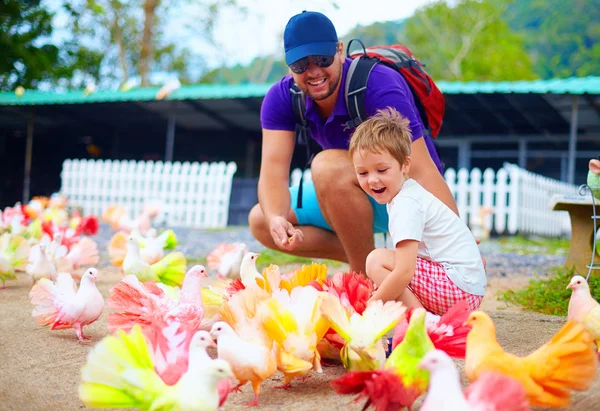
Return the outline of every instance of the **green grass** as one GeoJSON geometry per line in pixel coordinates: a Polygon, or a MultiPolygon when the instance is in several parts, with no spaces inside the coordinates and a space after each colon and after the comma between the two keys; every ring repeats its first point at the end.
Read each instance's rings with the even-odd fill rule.
{"type": "Polygon", "coordinates": [[[188,258],[187,261],[188,266],[199,264],[201,265],[205,265],[207,261],[206,258],[207,257],[190,257],[192,258],[188,258]]]}
{"type": "Polygon", "coordinates": [[[334,260],[322,259],[315,259],[295,256],[267,248],[260,251],[260,256],[257,261],[258,264],[265,266],[272,264],[280,266],[295,264],[309,265],[313,262],[325,264],[329,267],[336,268],[342,267],[343,263],[334,260]]]}
{"type": "MultiPolygon", "coordinates": [[[[336,260],[320,259],[314,259],[294,256],[274,250],[265,248],[260,251],[260,256],[257,261],[258,265],[265,267],[271,264],[274,264],[279,266],[294,265],[310,265],[313,261],[318,263],[325,264],[329,267],[334,268],[339,268],[344,264],[336,260]]],[[[188,266],[199,264],[205,265],[207,261],[205,257],[192,257],[187,259],[188,266]]]]}
{"type": "Polygon", "coordinates": [[[543,254],[548,255],[567,255],[570,245],[570,239],[564,238],[525,237],[518,235],[519,236],[503,237],[499,239],[503,253],[504,252],[514,252],[523,255],[543,254]]]}
{"type": "MultiPolygon", "coordinates": [[[[526,288],[518,290],[510,290],[499,294],[498,299],[505,302],[520,305],[524,310],[551,315],[567,316],[568,303],[571,295],[571,290],[566,289],[573,275],[573,271],[562,266],[558,266],[548,270],[551,274],[547,277],[534,279],[530,280],[529,284],[526,288]]],[[[600,300],[600,277],[591,275],[589,281],[589,283],[592,295],[596,300],[600,300]]]]}

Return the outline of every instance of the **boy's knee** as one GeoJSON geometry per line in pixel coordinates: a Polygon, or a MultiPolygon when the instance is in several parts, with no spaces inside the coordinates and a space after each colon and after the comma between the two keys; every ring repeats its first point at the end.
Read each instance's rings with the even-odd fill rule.
{"type": "Polygon", "coordinates": [[[382,257],[385,250],[379,249],[374,249],[368,254],[365,265],[368,276],[372,279],[373,273],[378,271],[378,268],[382,266],[382,257]]]}

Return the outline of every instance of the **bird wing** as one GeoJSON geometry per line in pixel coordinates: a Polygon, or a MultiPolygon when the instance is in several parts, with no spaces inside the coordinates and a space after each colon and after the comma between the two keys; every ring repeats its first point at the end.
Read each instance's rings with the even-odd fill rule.
{"type": "Polygon", "coordinates": [[[588,314],[583,321],[584,328],[589,331],[597,342],[600,340],[600,305],[596,305],[588,314]]]}

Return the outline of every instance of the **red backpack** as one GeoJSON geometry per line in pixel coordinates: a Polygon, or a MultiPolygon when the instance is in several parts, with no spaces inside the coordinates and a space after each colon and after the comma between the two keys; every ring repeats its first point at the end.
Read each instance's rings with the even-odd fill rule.
{"type": "Polygon", "coordinates": [[[354,59],[348,71],[345,92],[347,107],[353,122],[349,126],[356,127],[365,119],[364,108],[364,96],[368,77],[373,66],[377,63],[381,63],[400,72],[406,81],[410,88],[421,118],[431,137],[435,138],[439,134],[445,109],[445,103],[444,96],[429,75],[424,71],[423,66],[413,55],[407,47],[397,44],[386,46],[374,46],[366,48],[360,40],[354,39],[349,42],[347,49],[348,57],[354,59]],[[350,46],[353,41],[359,42],[364,50],[350,53],[350,46]]]}
{"type": "MultiPolygon", "coordinates": [[[[425,127],[424,134],[429,134],[433,139],[439,134],[445,109],[445,103],[444,96],[424,69],[422,64],[416,59],[407,47],[398,44],[387,46],[374,46],[366,48],[359,39],[351,39],[347,47],[347,56],[353,60],[347,73],[344,91],[348,111],[350,119],[345,125],[347,129],[355,128],[367,118],[365,111],[365,94],[369,75],[373,67],[377,64],[383,64],[399,72],[405,79],[413,95],[414,101],[425,127]],[[350,53],[350,46],[354,40],[362,45],[362,51],[350,53]]],[[[294,84],[290,90],[293,108],[297,121],[296,131],[298,144],[306,146],[307,162],[305,169],[309,167],[315,154],[320,149],[312,142],[305,117],[305,101],[303,92],[294,84]]],[[[302,208],[302,179],[301,177],[298,198],[298,208],[302,208]]]]}

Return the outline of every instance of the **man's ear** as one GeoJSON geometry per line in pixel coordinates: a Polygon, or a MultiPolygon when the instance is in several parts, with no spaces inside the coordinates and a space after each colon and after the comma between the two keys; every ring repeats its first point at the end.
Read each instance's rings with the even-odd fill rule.
{"type": "Polygon", "coordinates": [[[342,58],[344,57],[344,46],[342,41],[339,41],[338,44],[338,54],[339,52],[342,58]]]}

